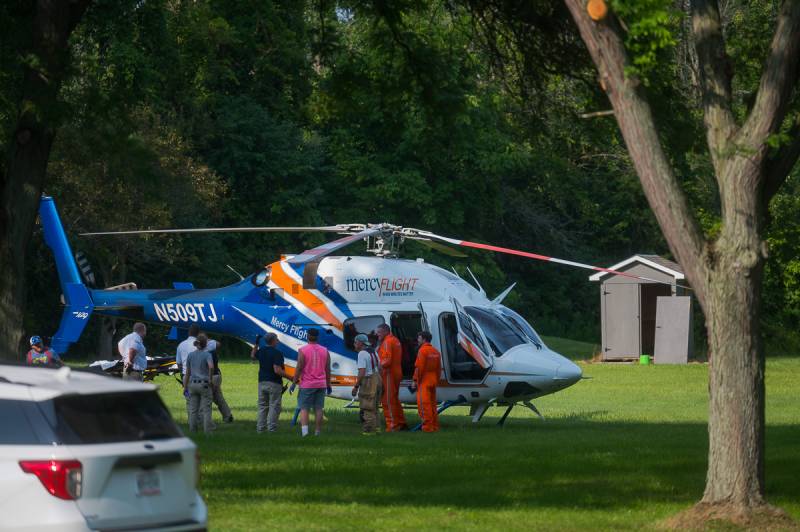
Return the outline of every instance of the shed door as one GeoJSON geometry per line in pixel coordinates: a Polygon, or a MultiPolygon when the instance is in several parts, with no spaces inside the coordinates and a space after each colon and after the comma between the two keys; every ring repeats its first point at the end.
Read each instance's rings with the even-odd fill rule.
{"type": "Polygon", "coordinates": [[[686,364],[688,360],[690,342],[691,322],[691,298],[687,295],[677,297],[657,297],[657,306],[654,358],[657,364],[686,364]]]}
{"type": "Polygon", "coordinates": [[[634,283],[624,284],[606,283],[603,290],[604,319],[603,323],[605,344],[604,349],[604,359],[612,359],[637,357],[640,353],[639,284],[634,283]]]}

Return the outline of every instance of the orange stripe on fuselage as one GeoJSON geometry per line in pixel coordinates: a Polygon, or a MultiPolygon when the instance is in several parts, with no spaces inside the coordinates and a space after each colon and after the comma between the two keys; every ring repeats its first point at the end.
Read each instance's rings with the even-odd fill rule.
{"type": "Polygon", "coordinates": [[[272,269],[271,280],[292,297],[298,300],[312,312],[328,323],[340,330],[344,329],[341,321],[328,309],[327,305],[316,296],[302,287],[302,283],[298,283],[284,271],[282,263],[274,263],[272,269]]]}

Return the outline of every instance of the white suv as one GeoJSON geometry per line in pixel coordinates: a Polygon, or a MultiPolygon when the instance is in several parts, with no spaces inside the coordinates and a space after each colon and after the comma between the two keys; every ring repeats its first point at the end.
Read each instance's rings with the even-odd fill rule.
{"type": "Polygon", "coordinates": [[[177,427],[153,386],[62,368],[58,370],[0,365],[0,530],[52,531],[93,530],[115,531],[150,530],[206,530],[207,508],[197,490],[198,468],[196,447],[177,427]]]}

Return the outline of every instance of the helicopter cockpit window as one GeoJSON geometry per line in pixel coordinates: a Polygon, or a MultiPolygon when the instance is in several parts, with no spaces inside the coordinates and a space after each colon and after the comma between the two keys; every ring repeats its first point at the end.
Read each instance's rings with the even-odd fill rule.
{"type": "Polygon", "coordinates": [[[379,316],[366,316],[353,318],[345,320],[343,325],[344,339],[345,346],[351,351],[355,351],[354,344],[354,339],[357,334],[366,334],[370,339],[371,344],[375,347],[377,336],[375,333],[377,326],[385,323],[384,317],[379,316]]]}
{"type": "Polygon", "coordinates": [[[525,334],[505,318],[501,315],[496,314],[487,309],[476,307],[466,307],[465,310],[475,321],[483,332],[496,356],[502,356],[506,351],[518,345],[522,344],[531,343],[525,334]]]}
{"type": "Polygon", "coordinates": [[[530,340],[534,344],[540,349],[542,348],[544,344],[541,338],[533,328],[521,315],[509,308],[504,306],[500,306],[496,309],[504,318],[508,319],[511,323],[525,334],[530,340]]]}

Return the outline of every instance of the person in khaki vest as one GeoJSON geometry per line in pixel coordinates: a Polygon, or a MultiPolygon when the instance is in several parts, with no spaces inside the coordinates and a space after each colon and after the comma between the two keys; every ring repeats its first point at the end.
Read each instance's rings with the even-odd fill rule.
{"type": "Polygon", "coordinates": [[[368,337],[364,334],[357,334],[354,339],[354,347],[358,353],[357,366],[358,372],[357,381],[352,391],[353,397],[358,396],[360,407],[359,413],[362,424],[363,435],[377,434],[378,430],[378,406],[382,393],[382,386],[380,369],[381,367],[379,358],[370,344],[368,337]]]}

